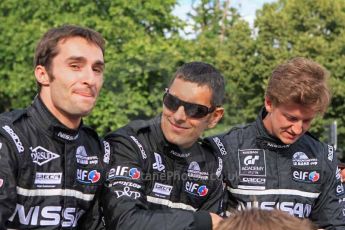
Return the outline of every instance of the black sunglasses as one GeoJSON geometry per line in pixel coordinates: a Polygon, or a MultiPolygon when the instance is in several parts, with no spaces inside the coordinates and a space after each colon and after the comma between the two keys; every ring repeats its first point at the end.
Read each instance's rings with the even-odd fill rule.
{"type": "Polygon", "coordinates": [[[168,89],[166,89],[166,91],[163,97],[163,103],[165,107],[174,112],[177,111],[180,106],[183,106],[185,112],[188,117],[193,118],[200,118],[204,117],[208,114],[213,112],[214,111],[216,107],[212,105],[211,109],[206,106],[198,104],[191,103],[183,101],[169,93],[168,89]]]}

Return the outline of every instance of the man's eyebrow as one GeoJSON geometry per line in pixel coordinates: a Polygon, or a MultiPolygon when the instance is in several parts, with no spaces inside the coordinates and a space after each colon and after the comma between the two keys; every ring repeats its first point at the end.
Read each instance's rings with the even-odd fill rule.
{"type": "Polygon", "coordinates": [[[81,56],[72,56],[68,57],[66,61],[86,61],[86,58],[81,56]]]}
{"type": "MultiPolygon", "coordinates": [[[[82,62],[86,62],[86,58],[81,56],[70,56],[72,57],[68,57],[66,61],[75,61],[82,62]]],[[[104,61],[100,60],[96,60],[98,61],[94,61],[96,62],[92,64],[94,65],[100,65],[104,66],[105,65],[104,61]]]]}
{"type": "Polygon", "coordinates": [[[105,65],[104,61],[98,60],[92,65],[97,65],[104,66],[105,65]]]}

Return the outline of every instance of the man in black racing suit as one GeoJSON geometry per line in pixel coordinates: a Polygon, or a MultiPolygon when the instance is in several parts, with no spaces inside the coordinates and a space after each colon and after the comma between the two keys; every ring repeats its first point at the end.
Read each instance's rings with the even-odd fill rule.
{"type": "Polygon", "coordinates": [[[214,127],[223,114],[223,110],[220,106],[224,96],[224,80],[218,71],[210,65],[199,62],[192,62],[184,65],[175,73],[175,77],[163,98],[163,110],[162,115],[147,121],[134,121],[113,133],[106,136],[105,140],[110,143],[111,157],[110,168],[107,174],[107,183],[101,197],[104,210],[106,228],[111,229],[211,229],[217,225],[221,218],[215,214],[221,209],[223,187],[221,177],[222,159],[214,155],[210,146],[198,140],[204,129],[214,127]]]}
{"type": "Polygon", "coordinates": [[[90,29],[76,26],[62,26],[48,31],[41,40],[37,47],[35,61],[35,74],[39,87],[39,94],[27,109],[4,113],[0,115],[0,229],[94,229],[102,226],[95,195],[104,181],[103,163],[109,163],[109,155],[102,154],[103,145],[95,131],[83,125],[81,117],[87,115],[93,108],[103,81],[103,49],[104,41],[100,34],[90,29]]]}
{"type": "Polygon", "coordinates": [[[266,92],[265,107],[260,113],[256,121],[250,124],[234,128],[224,135],[213,137],[208,139],[219,151],[224,160],[225,181],[231,198],[238,202],[238,209],[254,208],[267,209],[279,209],[301,218],[308,218],[320,228],[329,229],[345,229],[344,188],[340,180],[339,170],[336,166],[338,162],[333,147],[320,142],[307,132],[313,119],[317,112],[321,113],[325,111],[330,99],[330,95],[326,82],[327,72],[318,64],[305,58],[295,58],[277,67],[273,72],[266,92]]]}

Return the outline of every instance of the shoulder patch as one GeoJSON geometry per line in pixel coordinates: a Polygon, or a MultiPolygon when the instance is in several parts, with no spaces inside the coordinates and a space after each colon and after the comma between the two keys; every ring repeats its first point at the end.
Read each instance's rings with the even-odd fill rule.
{"type": "Polygon", "coordinates": [[[227,155],[227,152],[225,148],[223,143],[221,141],[219,137],[213,137],[212,139],[218,148],[222,156],[223,154],[223,156],[227,155]]]}
{"type": "Polygon", "coordinates": [[[105,141],[103,141],[104,153],[103,161],[104,163],[109,164],[110,162],[110,146],[109,142],[105,141]]]}
{"type": "Polygon", "coordinates": [[[18,136],[13,130],[10,126],[6,125],[5,125],[1,127],[4,131],[5,130],[12,139],[15,144],[18,151],[20,153],[24,152],[24,147],[19,137],[18,136]]]}
{"type": "Polygon", "coordinates": [[[142,145],[138,140],[137,138],[131,135],[130,137],[133,141],[138,147],[141,153],[141,155],[143,159],[147,159],[147,156],[143,146],[142,145]]]}
{"type": "Polygon", "coordinates": [[[334,147],[330,145],[328,145],[328,156],[327,157],[329,161],[333,161],[334,157],[334,147]]]}

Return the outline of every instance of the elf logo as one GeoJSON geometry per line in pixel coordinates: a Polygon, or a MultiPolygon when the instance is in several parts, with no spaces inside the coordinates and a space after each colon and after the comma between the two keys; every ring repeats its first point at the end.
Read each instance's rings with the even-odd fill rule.
{"type": "Polygon", "coordinates": [[[77,169],[77,180],[82,183],[89,184],[98,182],[101,176],[101,174],[96,170],[89,171],[87,170],[77,169]]]}
{"type": "Polygon", "coordinates": [[[196,183],[188,181],[187,181],[185,185],[185,191],[196,196],[198,196],[202,197],[207,195],[208,193],[208,189],[206,185],[200,185],[196,183]]]}
{"type": "Polygon", "coordinates": [[[30,207],[25,210],[24,205],[17,204],[15,210],[13,214],[9,219],[9,221],[14,222],[15,217],[19,223],[23,225],[38,226],[53,226],[72,227],[76,227],[77,223],[79,219],[86,211],[72,207],[63,209],[61,206],[50,206],[42,207],[38,206],[30,207]]]}
{"type": "Polygon", "coordinates": [[[310,183],[315,183],[319,181],[320,177],[320,173],[319,173],[316,171],[308,171],[294,170],[293,173],[293,179],[296,181],[298,181],[310,183]]]}
{"type": "Polygon", "coordinates": [[[139,179],[141,175],[141,172],[136,168],[131,168],[124,166],[118,166],[115,168],[111,168],[109,171],[107,179],[110,180],[116,178],[124,178],[135,179],[139,179]]]}

